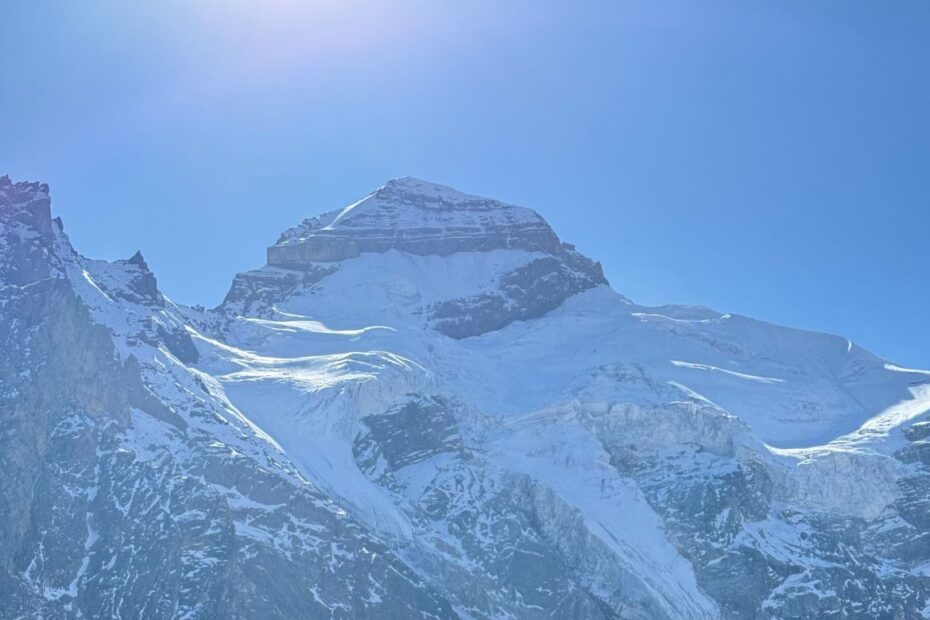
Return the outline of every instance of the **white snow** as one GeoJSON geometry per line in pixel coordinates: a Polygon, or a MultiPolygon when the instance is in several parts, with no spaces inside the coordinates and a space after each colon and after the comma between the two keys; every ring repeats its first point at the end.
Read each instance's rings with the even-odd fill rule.
{"type": "Polygon", "coordinates": [[[700,364],[675,360],[670,361],[675,366],[723,373],[738,378],[770,384],[777,383],[783,383],[785,379],[758,376],[734,371],[705,364],[700,364]]]}
{"type": "MultiPolygon", "coordinates": [[[[903,465],[888,454],[902,442],[901,428],[930,412],[930,371],[912,370],[886,363],[843,338],[794,330],[690,305],[641,308],[604,286],[574,296],[544,316],[464,340],[449,339],[429,327],[428,311],[439,303],[495,291],[501,276],[540,257],[539,253],[511,250],[460,252],[447,256],[412,256],[395,250],[348,259],[320,282],[278,302],[269,316],[236,317],[221,340],[197,331],[171,302],[152,307],[114,296],[139,274],[135,265],[86,260],[74,254],[63,234],[57,247],[70,281],[96,321],[110,328],[120,358],[136,357],[147,381],[170,412],[232,454],[247,454],[278,468],[298,484],[309,480],[397,548],[433,544],[418,537],[426,527],[412,520],[413,504],[454,457],[446,452],[395,472],[399,492],[377,484],[360,470],[352,447],[367,416],[382,414],[416,394],[439,395],[455,404],[463,441],[501,477],[526,476],[551,495],[550,510],[580,515],[585,529],[674,616],[714,617],[718,609],[699,587],[690,564],[667,539],[661,520],[632,481],[619,475],[605,450],[599,423],[639,449],[659,452],[689,443],[710,454],[741,458],[750,453],[774,472],[777,498],[797,510],[878,519],[894,500],[903,465]],[[150,322],[187,329],[201,356],[195,367],[186,367],[167,350],[139,341],[138,334],[150,322]],[[271,464],[278,455],[291,466],[271,464]]],[[[501,223],[546,224],[532,211],[465,195],[411,178],[389,183],[389,192],[415,191],[429,200],[408,209],[386,208],[381,190],[345,209],[312,219],[284,234],[284,244],[319,234],[426,228],[471,235],[501,223]],[[458,204],[459,210],[433,208],[458,204]]],[[[139,410],[133,410],[123,449],[141,461],[186,455],[182,432],[139,410]]],[[[805,544],[781,521],[764,521],[747,527],[740,542],[771,555],[803,553],[805,544]]],[[[235,525],[240,535],[282,545],[274,536],[243,517],[235,525]]],[[[240,514],[275,509],[218,488],[240,514]]],[[[89,518],[84,561],[65,595],[75,590],[86,571],[97,535],[89,518]]],[[[800,574],[782,586],[833,597],[800,574]]],[[[467,555],[451,537],[442,553],[467,555]]],[[[126,511],[135,495],[114,502],[126,511]]]]}

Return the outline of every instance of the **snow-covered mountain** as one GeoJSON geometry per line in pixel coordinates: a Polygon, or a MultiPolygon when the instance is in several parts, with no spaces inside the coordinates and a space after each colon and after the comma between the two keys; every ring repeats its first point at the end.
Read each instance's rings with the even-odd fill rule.
{"type": "Polygon", "coordinates": [[[178,306],[161,293],[141,254],[116,263],[86,259],[72,249],[60,220],[51,219],[48,186],[0,179],[0,556],[0,617],[309,618],[912,618],[930,615],[930,372],[899,368],[838,337],[789,329],[701,307],[640,307],[611,289],[598,265],[561,240],[538,213],[414,179],[395,179],[351,206],[308,219],[289,230],[268,250],[268,265],[237,275],[223,304],[212,311],[178,306]]]}

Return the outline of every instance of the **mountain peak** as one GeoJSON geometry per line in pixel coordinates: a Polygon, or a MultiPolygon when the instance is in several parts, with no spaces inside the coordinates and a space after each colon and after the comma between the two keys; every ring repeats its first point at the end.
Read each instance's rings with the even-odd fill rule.
{"type": "Polygon", "coordinates": [[[439,216],[441,225],[465,223],[479,213],[489,221],[536,221],[548,226],[540,215],[533,210],[489,198],[463,192],[449,186],[408,176],[392,179],[361,200],[343,209],[326,214],[320,218],[325,219],[327,215],[335,215],[325,227],[352,226],[360,225],[359,216],[368,213],[375,212],[396,227],[415,227],[434,224],[439,216]]]}
{"type": "Polygon", "coordinates": [[[141,250],[137,250],[128,260],[127,258],[127,263],[135,265],[139,267],[145,271],[149,271],[148,266],[141,252],[141,250]]]}
{"type": "Polygon", "coordinates": [[[35,182],[13,182],[8,175],[0,176],[0,218],[21,223],[31,228],[46,237],[50,238],[53,232],[50,208],[49,185],[43,183],[35,182]]]}
{"type": "Polygon", "coordinates": [[[391,179],[372,193],[347,207],[304,220],[301,224],[286,231],[268,252],[269,265],[292,266],[315,262],[336,262],[368,252],[383,252],[393,249],[413,254],[443,256],[464,251],[487,251],[497,249],[518,249],[556,254],[562,251],[561,243],[546,221],[533,210],[461,192],[447,186],[410,177],[391,179]]]}
{"type": "Polygon", "coordinates": [[[0,176],[0,206],[9,207],[20,205],[27,205],[38,200],[49,200],[49,187],[47,184],[38,182],[13,182],[8,175],[0,176]]]}
{"type": "Polygon", "coordinates": [[[457,191],[450,187],[412,176],[403,176],[390,179],[381,187],[392,187],[419,188],[427,189],[434,188],[445,190],[457,191]]]}
{"type": "Polygon", "coordinates": [[[465,193],[449,186],[409,176],[391,179],[375,191],[372,195],[387,201],[405,197],[416,196],[424,198],[432,198],[439,202],[450,206],[477,201],[504,204],[497,201],[465,193]]]}
{"type": "Polygon", "coordinates": [[[23,198],[33,195],[42,194],[47,198],[49,191],[49,187],[46,183],[22,181],[13,182],[9,175],[4,175],[0,177],[0,191],[7,193],[14,193],[18,194],[23,198]]]}
{"type": "MultiPolygon", "coordinates": [[[[541,316],[578,292],[608,284],[600,265],[577,252],[573,246],[562,243],[546,221],[533,210],[460,192],[450,187],[410,177],[392,179],[367,196],[349,206],[308,219],[285,232],[268,251],[267,267],[237,275],[223,305],[236,313],[248,308],[268,308],[340,271],[357,274],[373,269],[408,282],[418,305],[411,311],[450,338],[463,338],[498,329],[514,321],[541,316]],[[412,257],[440,257],[444,260],[417,260],[412,257]]],[[[365,298],[372,299],[383,292],[378,280],[365,298]]],[[[373,282],[364,277],[361,284],[351,286],[354,295],[373,282]]]]}

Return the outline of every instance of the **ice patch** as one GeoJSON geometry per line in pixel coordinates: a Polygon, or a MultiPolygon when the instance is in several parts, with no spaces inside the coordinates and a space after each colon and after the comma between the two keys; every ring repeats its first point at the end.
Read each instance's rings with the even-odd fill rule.
{"type": "Polygon", "coordinates": [[[779,383],[785,383],[784,379],[760,376],[743,373],[725,369],[711,365],[672,360],[671,364],[675,366],[721,373],[738,378],[753,381],[770,384],[779,383]]]}

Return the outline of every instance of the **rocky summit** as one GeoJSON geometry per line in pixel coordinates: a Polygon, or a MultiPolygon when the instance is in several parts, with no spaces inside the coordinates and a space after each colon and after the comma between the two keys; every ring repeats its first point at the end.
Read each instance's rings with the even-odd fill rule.
{"type": "Polygon", "coordinates": [[[113,263],[86,258],[72,248],[62,222],[53,218],[47,185],[0,179],[0,543],[0,618],[606,618],[918,618],[930,615],[930,372],[894,366],[841,337],[800,331],[695,306],[641,307],[610,288],[599,265],[562,240],[536,212],[411,178],[392,180],[355,204],[304,220],[269,247],[267,264],[235,276],[224,302],[214,310],[180,306],[164,295],[141,253],[113,263]]]}

